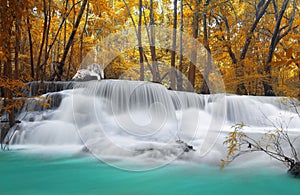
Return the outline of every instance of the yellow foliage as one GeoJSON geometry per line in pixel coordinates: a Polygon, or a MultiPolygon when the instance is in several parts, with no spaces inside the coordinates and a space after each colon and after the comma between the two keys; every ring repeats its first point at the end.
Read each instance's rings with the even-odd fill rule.
{"type": "MultiPolygon", "coordinates": [[[[200,1],[199,19],[198,40],[202,45],[207,44],[210,50],[215,63],[220,68],[228,92],[236,93],[237,85],[243,83],[249,94],[260,95],[264,94],[263,83],[268,82],[273,86],[276,94],[288,95],[290,91],[296,91],[299,72],[300,54],[299,31],[300,15],[296,13],[291,28],[288,18],[292,15],[294,10],[293,3],[289,3],[282,19],[280,35],[288,32],[277,45],[270,64],[266,64],[272,36],[276,22],[274,18],[274,8],[270,5],[262,18],[258,22],[254,32],[249,32],[257,16],[258,1],[250,2],[237,0],[229,1],[219,0],[210,2],[208,6],[203,5],[205,1],[200,1]],[[207,43],[204,42],[203,13],[207,15],[207,43]],[[251,38],[244,60],[241,57],[241,53],[248,38],[251,38]],[[280,78],[279,84],[274,82],[276,78],[280,78]],[[267,71],[269,66],[271,71],[267,71]]],[[[52,75],[57,71],[57,66],[60,61],[69,37],[74,28],[75,22],[81,6],[80,2],[54,0],[50,1],[46,0],[47,9],[51,14],[48,40],[43,40],[44,18],[44,8],[43,1],[23,0],[25,1],[9,1],[9,6],[1,11],[1,15],[8,16],[2,19],[0,25],[4,27],[0,33],[0,48],[1,70],[6,62],[11,69],[11,76],[24,81],[39,80],[36,75],[41,66],[45,67],[42,74],[45,80],[52,79],[52,75]],[[19,43],[18,59],[15,59],[15,48],[19,43]],[[28,30],[30,31],[32,42],[32,49],[29,44],[28,30]],[[15,62],[20,66],[17,71],[15,62]],[[39,58],[41,64],[37,64],[39,58]]],[[[89,0],[88,7],[86,7],[65,62],[63,79],[70,79],[79,67],[85,55],[113,33],[134,27],[131,18],[137,26],[139,18],[139,1],[123,1],[89,0]],[[128,6],[130,14],[126,8],[125,2],[128,6]]],[[[136,47],[130,50],[113,62],[108,62],[107,72],[111,73],[109,78],[116,78],[124,73],[129,74],[138,80],[139,62],[138,48],[136,47]]],[[[167,28],[173,28],[173,1],[153,1],[153,13],[155,25],[162,25],[167,28]]],[[[195,1],[183,1],[183,26],[184,32],[193,35],[193,20],[195,9],[195,1]]],[[[168,69],[161,64],[170,65],[171,52],[163,52],[168,48],[160,48],[156,48],[157,57],[161,62],[159,70],[161,75],[167,74],[168,69]]],[[[143,0],[142,30],[145,30],[150,20],[150,1],[143,0]]],[[[149,39],[148,34],[143,34],[143,48],[148,59],[151,63],[151,54],[149,50],[149,39]]],[[[195,89],[199,91],[202,85],[202,80],[200,73],[196,73],[195,89]]],[[[188,61],[183,66],[183,73],[186,77],[190,69],[188,61]]],[[[137,37],[128,37],[128,40],[118,37],[114,41],[126,42],[131,38],[136,41],[137,37]]],[[[178,2],[178,8],[177,29],[180,25],[180,2],[178,2]]],[[[145,72],[146,78],[151,78],[151,72],[146,67],[145,72]]],[[[214,75],[209,75],[210,80],[215,80],[214,75]]],[[[190,55],[192,51],[186,51],[186,57],[190,55]]],[[[156,35],[157,39],[161,36],[159,30],[156,35]]],[[[112,44],[109,49],[114,49],[115,45],[112,44]]],[[[278,2],[278,9],[283,3],[278,2]]],[[[6,76],[2,70],[1,75],[6,76]]],[[[167,37],[171,41],[171,35],[167,37]]],[[[166,77],[164,82],[170,78],[166,77]]],[[[175,65],[178,67],[178,60],[175,65]]]]}

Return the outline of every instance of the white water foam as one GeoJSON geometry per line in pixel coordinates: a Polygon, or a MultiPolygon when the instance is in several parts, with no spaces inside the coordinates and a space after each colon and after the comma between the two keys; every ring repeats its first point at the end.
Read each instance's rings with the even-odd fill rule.
{"type": "Polygon", "coordinates": [[[30,146],[30,145],[53,148],[68,148],[68,146],[80,146],[89,151],[102,160],[112,162],[118,160],[147,162],[147,166],[151,165],[153,167],[178,159],[188,161],[201,162],[205,161],[217,164],[224,155],[225,148],[222,144],[226,133],[231,130],[230,125],[243,122],[247,125],[245,131],[253,133],[261,133],[274,129],[273,123],[288,124],[290,130],[295,135],[299,134],[300,120],[297,114],[290,108],[281,102],[281,98],[275,97],[263,97],[241,96],[219,94],[215,95],[202,95],[193,93],[169,91],[162,85],[153,83],[136,81],[101,80],[81,83],[73,90],[62,91],[63,99],[59,108],[55,110],[32,113],[37,121],[31,122],[26,116],[19,128],[9,134],[12,138],[11,144],[30,146]],[[175,142],[180,139],[193,146],[196,151],[184,152],[183,146],[175,142]]]}

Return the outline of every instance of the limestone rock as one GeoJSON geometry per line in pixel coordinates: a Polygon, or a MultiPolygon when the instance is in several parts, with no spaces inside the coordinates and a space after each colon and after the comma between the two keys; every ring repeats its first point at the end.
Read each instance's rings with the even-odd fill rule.
{"type": "Polygon", "coordinates": [[[96,80],[100,80],[104,78],[104,73],[103,71],[98,64],[94,63],[95,64],[88,65],[86,69],[81,69],[77,71],[77,72],[72,79],[74,81],[85,81],[96,80]]]}

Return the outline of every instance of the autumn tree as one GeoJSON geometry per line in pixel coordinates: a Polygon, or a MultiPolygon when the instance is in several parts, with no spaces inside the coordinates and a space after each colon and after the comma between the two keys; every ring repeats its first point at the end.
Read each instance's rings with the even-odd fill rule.
{"type": "MultiPolygon", "coordinates": [[[[0,82],[1,95],[0,116],[6,115],[6,120],[1,121],[7,123],[9,127],[12,127],[15,123],[15,110],[21,106],[24,99],[20,98],[14,98],[22,96],[20,89],[24,87],[23,83],[18,79],[20,75],[20,54],[21,34],[21,30],[23,25],[22,20],[28,14],[25,8],[27,6],[31,6],[30,2],[25,1],[21,2],[17,1],[1,1],[0,6],[0,14],[1,18],[0,23],[0,63],[0,71],[1,75],[0,82]]],[[[1,132],[1,142],[7,133],[9,128],[4,128],[1,132]]]]}
{"type": "Polygon", "coordinates": [[[72,31],[70,35],[62,56],[62,57],[58,65],[58,72],[57,74],[58,80],[62,80],[61,79],[63,75],[63,72],[66,59],[68,53],[73,41],[79,25],[84,12],[85,8],[87,4],[88,0],[83,0],[80,10],[77,17],[72,31]]]}
{"type": "MultiPolygon", "coordinates": [[[[295,17],[296,9],[296,1],[292,1],[292,10],[290,14],[290,16],[286,15],[285,13],[290,2],[289,0],[284,0],[279,10],[278,4],[279,4],[277,1],[273,0],[273,7],[276,21],[274,29],[272,33],[272,36],[269,48],[268,54],[264,68],[266,74],[271,75],[271,68],[270,64],[272,61],[274,52],[279,42],[286,36],[287,36],[290,31],[294,28],[293,24],[295,17]],[[285,15],[286,24],[282,24],[282,20],[285,15]]],[[[268,82],[264,82],[264,87],[265,95],[276,95],[274,94],[272,85],[268,84],[268,82]]],[[[269,75],[269,80],[271,80],[271,78],[269,75]]]]}
{"type": "Polygon", "coordinates": [[[156,81],[165,84],[170,83],[172,89],[183,90],[193,90],[200,93],[209,93],[208,84],[213,84],[214,75],[210,69],[212,64],[216,64],[222,73],[225,84],[229,93],[256,95],[291,95],[298,96],[299,69],[299,33],[300,17],[298,13],[299,2],[295,0],[278,1],[274,0],[229,1],[223,0],[212,1],[208,0],[176,1],[137,0],[133,1],[81,0],[70,0],[64,1],[52,0],[30,1],[1,1],[1,46],[0,50],[1,60],[0,74],[4,77],[25,82],[34,80],[41,81],[40,92],[43,93],[43,82],[49,80],[68,80],[75,74],[86,54],[91,51],[108,50],[112,48],[100,48],[96,46],[109,35],[133,27],[136,32],[137,47],[125,52],[112,61],[108,62],[106,70],[108,78],[117,78],[125,73],[130,75],[135,79],[156,81]],[[185,32],[204,46],[207,53],[203,70],[198,71],[195,66],[203,55],[199,54],[195,50],[187,51],[182,46],[184,41],[182,37],[185,32]],[[161,25],[166,28],[179,30],[179,35],[173,31],[167,35],[161,35],[156,25],[161,25]],[[162,36],[167,40],[168,48],[159,48],[156,42],[162,40],[162,36]],[[192,87],[187,89],[189,85],[183,78],[187,78],[192,87]]]}

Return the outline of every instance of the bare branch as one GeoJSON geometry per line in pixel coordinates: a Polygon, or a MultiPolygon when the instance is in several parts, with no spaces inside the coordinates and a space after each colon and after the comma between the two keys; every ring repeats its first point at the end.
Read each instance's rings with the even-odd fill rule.
{"type": "MultiPolygon", "coordinates": [[[[228,137],[224,142],[228,149],[228,152],[226,160],[222,160],[222,168],[226,164],[231,162],[238,157],[247,153],[254,152],[259,152],[259,151],[263,152],[269,156],[283,163],[290,168],[294,166],[295,162],[299,161],[295,147],[294,147],[286,129],[283,129],[283,123],[278,127],[282,127],[282,129],[276,129],[272,131],[266,133],[258,140],[251,137],[242,131],[244,124],[238,124],[234,126],[233,125],[234,131],[230,132],[228,137]],[[291,156],[286,154],[287,150],[282,147],[286,143],[287,143],[291,152],[291,156]]],[[[274,125],[276,124],[271,121],[274,125]]]]}

